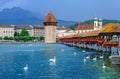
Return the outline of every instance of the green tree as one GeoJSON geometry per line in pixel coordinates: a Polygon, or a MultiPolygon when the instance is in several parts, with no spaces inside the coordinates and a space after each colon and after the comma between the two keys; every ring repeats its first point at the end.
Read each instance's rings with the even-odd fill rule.
{"type": "Polygon", "coordinates": [[[17,32],[15,32],[14,35],[14,37],[19,36],[21,35],[17,32]]]}
{"type": "Polygon", "coordinates": [[[37,41],[38,39],[40,41],[45,39],[44,36],[39,36],[41,37],[37,37],[37,41]]]}
{"type": "Polygon", "coordinates": [[[20,39],[20,37],[19,36],[15,36],[14,39],[14,40],[19,41],[20,39]]]}
{"type": "Polygon", "coordinates": [[[29,34],[27,30],[26,29],[22,29],[22,32],[21,30],[20,36],[29,36],[29,34]]]}
{"type": "Polygon", "coordinates": [[[4,40],[15,40],[13,39],[15,38],[6,36],[5,35],[4,40]]]}
{"type": "Polygon", "coordinates": [[[0,37],[0,40],[2,40],[2,37],[0,37]]]}
{"type": "Polygon", "coordinates": [[[45,39],[44,36],[39,36],[41,37],[38,39],[43,40],[45,39]]]}
{"type": "Polygon", "coordinates": [[[4,40],[8,40],[9,38],[10,37],[6,36],[5,35],[4,40]]]}
{"type": "Polygon", "coordinates": [[[14,40],[14,38],[12,37],[8,37],[8,40],[14,40]]]}

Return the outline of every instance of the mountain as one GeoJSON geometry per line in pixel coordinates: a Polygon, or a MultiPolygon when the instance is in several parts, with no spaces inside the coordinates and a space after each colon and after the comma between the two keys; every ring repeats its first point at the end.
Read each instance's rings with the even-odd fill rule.
{"type": "MultiPolygon", "coordinates": [[[[102,20],[103,24],[103,25],[111,23],[120,23],[120,21],[118,20],[112,20],[104,19],[102,20]]],[[[80,23],[82,24],[94,24],[94,20],[92,19],[93,20],[90,20],[86,21],[80,23]]]]}
{"type": "MultiPolygon", "coordinates": [[[[23,9],[19,7],[14,7],[12,8],[7,8],[1,11],[0,14],[0,24],[7,24],[22,25],[42,25],[43,23],[43,19],[44,21],[45,16],[41,14],[38,18],[36,15],[29,11],[23,9]]],[[[70,21],[58,20],[58,22],[59,24],[57,25],[62,26],[67,26],[75,24],[75,22],[74,21],[70,21]]]]}

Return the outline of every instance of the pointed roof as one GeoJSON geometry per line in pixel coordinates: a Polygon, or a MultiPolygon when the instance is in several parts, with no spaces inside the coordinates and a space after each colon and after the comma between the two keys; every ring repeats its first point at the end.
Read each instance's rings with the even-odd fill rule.
{"type": "Polygon", "coordinates": [[[51,11],[50,11],[44,21],[44,23],[50,22],[57,23],[57,21],[55,17],[51,11]]]}

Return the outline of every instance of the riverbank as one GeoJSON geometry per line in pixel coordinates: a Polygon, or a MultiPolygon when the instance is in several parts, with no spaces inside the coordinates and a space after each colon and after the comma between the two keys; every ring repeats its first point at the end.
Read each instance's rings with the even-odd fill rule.
{"type": "Polygon", "coordinates": [[[25,41],[20,41],[8,40],[0,40],[0,44],[28,44],[39,43],[43,43],[45,41],[29,41],[23,42],[25,41]]]}

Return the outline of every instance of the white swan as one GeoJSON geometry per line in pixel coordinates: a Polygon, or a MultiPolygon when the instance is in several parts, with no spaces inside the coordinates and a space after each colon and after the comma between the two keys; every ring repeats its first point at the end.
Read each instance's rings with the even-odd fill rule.
{"type": "Polygon", "coordinates": [[[76,55],[76,52],[74,52],[74,55],[76,55]]]}
{"type": "Polygon", "coordinates": [[[24,70],[28,70],[28,64],[26,64],[26,67],[25,65],[24,70]]]}
{"type": "Polygon", "coordinates": [[[90,57],[90,55],[86,56],[86,59],[89,59],[90,57]]]}
{"type": "Polygon", "coordinates": [[[102,59],[105,57],[103,55],[99,57],[102,59]]]}
{"type": "Polygon", "coordinates": [[[84,49],[82,52],[86,52],[84,49]]]}
{"type": "Polygon", "coordinates": [[[104,63],[103,64],[102,68],[103,67],[104,70],[106,67],[104,63]]]}
{"type": "Polygon", "coordinates": [[[113,58],[111,57],[113,56],[109,56],[109,59],[113,58]]]}
{"type": "Polygon", "coordinates": [[[86,58],[84,58],[84,64],[86,62],[86,58]]]}
{"type": "Polygon", "coordinates": [[[98,59],[96,57],[92,59],[95,61],[98,59]]]}
{"type": "Polygon", "coordinates": [[[54,55],[54,58],[49,59],[49,62],[54,62],[55,64],[56,60],[56,57],[54,55]]]}

